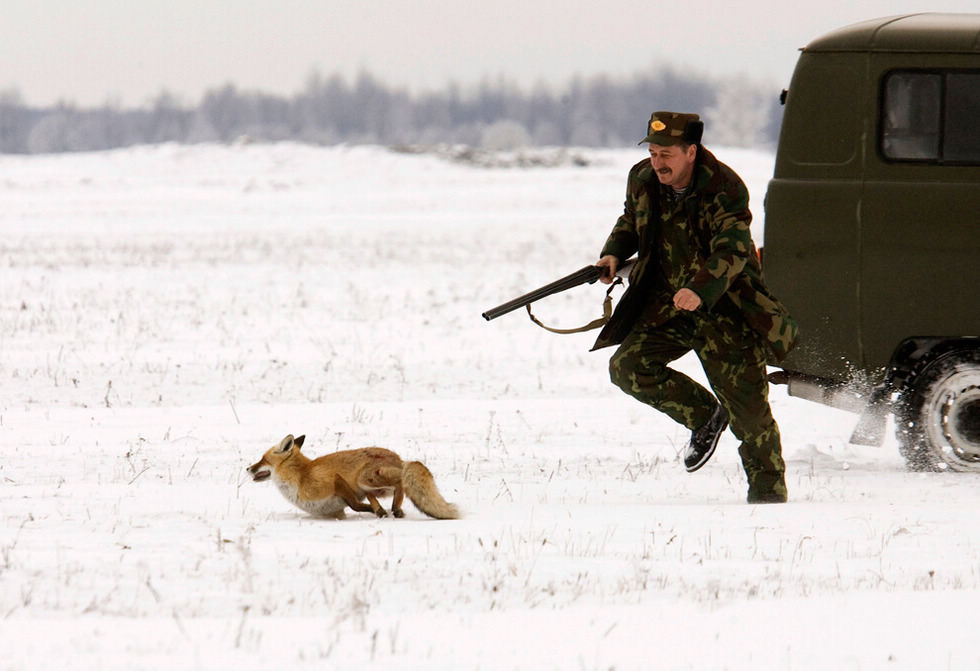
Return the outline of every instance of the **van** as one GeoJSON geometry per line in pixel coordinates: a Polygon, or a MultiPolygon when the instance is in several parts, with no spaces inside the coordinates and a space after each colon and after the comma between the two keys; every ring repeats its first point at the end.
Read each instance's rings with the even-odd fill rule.
{"type": "Polygon", "coordinates": [[[789,394],[860,413],[852,443],[882,445],[888,417],[892,415],[900,451],[911,470],[980,471],[980,14],[924,13],[876,19],[841,28],[816,39],[802,49],[788,90],[783,92],[784,111],[773,175],[766,194],[763,257],[767,283],[792,312],[800,327],[800,344],[769,379],[788,384],[789,394]]]}

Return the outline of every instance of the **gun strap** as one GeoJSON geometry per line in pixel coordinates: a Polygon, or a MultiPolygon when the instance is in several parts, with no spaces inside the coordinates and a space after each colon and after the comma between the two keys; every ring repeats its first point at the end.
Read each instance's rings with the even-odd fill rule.
{"type": "Polygon", "coordinates": [[[550,332],[558,334],[571,334],[585,332],[603,327],[610,320],[613,310],[611,293],[616,286],[623,283],[622,278],[617,277],[607,290],[605,298],[603,302],[603,317],[594,320],[583,326],[577,328],[561,329],[547,326],[532,314],[530,303],[525,306],[530,319],[534,323],[540,327],[550,332]]]}

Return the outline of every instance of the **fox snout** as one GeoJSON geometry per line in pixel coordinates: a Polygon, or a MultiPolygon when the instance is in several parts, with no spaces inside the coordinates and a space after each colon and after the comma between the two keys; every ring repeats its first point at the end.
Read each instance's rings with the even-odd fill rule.
{"type": "Polygon", "coordinates": [[[263,459],[247,468],[247,472],[252,476],[254,482],[261,482],[271,477],[272,469],[270,465],[263,459]]]}

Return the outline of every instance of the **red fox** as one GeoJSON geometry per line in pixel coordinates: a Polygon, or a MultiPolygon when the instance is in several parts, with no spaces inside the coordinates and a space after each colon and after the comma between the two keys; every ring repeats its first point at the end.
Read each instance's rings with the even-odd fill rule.
{"type": "Polygon", "coordinates": [[[406,494],[420,511],[431,517],[439,519],[458,519],[458,509],[442,497],[428,468],[418,461],[404,462],[396,453],[378,446],[336,452],[311,460],[300,451],[306,435],[295,438],[290,434],[266,452],[258,462],[247,468],[254,481],[260,482],[271,478],[285,498],[298,507],[314,516],[344,519],[346,506],[357,512],[372,512],[380,518],[388,515],[376,498],[393,496],[391,511],[396,518],[403,517],[402,503],[406,494]]]}

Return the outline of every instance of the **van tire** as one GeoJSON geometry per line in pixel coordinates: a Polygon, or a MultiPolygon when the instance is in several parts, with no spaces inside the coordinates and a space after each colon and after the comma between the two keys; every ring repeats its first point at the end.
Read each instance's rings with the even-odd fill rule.
{"type": "Polygon", "coordinates": [[[900,393],[895,414],[899,450],[911,471],[949,471],[980,472],[980,349],[950,351],[928,362],[911,377],[900,393]]]}

